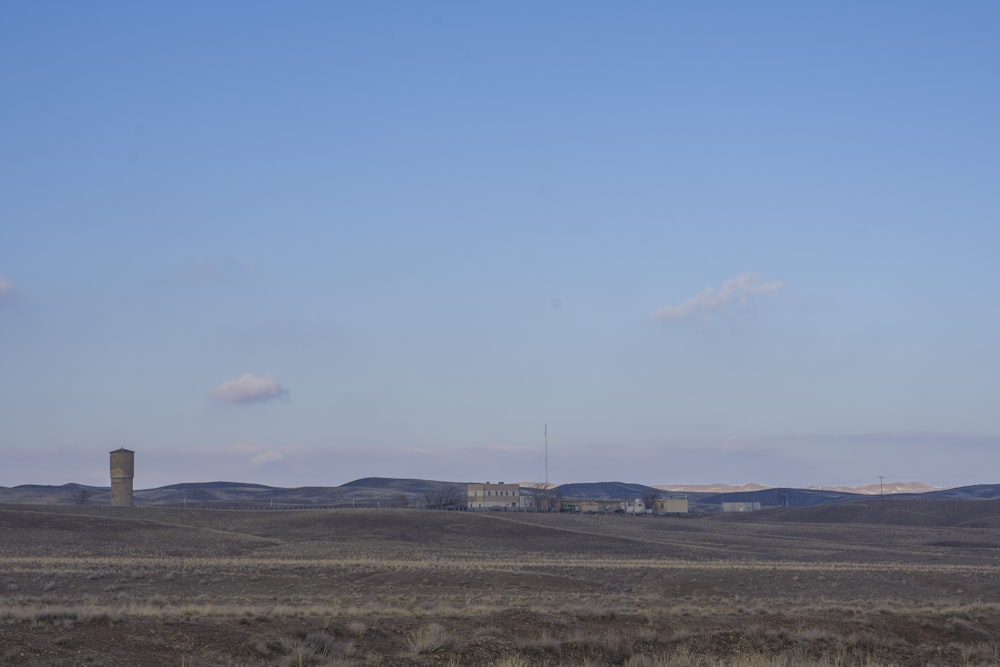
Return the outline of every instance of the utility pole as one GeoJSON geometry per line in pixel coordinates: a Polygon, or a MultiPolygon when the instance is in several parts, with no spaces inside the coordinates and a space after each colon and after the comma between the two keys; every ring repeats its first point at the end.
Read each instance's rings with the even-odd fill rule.
{"type": "Polygon", "coordinates": [[[883,475],[879,475],[880,483],[880,497],[884,496],[883,495],[883,485],[884,477],[883,475]]]}

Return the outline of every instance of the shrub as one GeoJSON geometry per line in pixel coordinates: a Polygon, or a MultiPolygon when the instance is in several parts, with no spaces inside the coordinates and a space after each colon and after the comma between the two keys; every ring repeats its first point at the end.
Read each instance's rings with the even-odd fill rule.
{"type": "Polygon", "coordinates": [[[339,654],[341,649],[340,642],[333,636],[324,632],[316,632],[307,634],[305,641],[315,652],[325,656],[331,656],[339,654]]]}

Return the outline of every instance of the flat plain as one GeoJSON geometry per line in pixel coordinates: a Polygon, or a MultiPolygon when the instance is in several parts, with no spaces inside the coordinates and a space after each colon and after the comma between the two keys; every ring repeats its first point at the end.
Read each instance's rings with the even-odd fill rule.
{"type": "Polygon", "coordinates": [[[0,505],[0,665],[332,665],[653,666],[880,665],[1000,665],[1000,503],[993,501],[921,501],[884,498],[837,506],[770,510],[740,515],[639,516],[461,512],[397,509],[266,511],[30,505],[0,505]]]}

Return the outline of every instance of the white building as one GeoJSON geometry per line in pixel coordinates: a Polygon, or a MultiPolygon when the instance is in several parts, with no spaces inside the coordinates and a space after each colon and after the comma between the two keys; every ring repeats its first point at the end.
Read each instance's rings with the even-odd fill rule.
{"type": "Polygon", "coordinates": [[[647,510],[642,499],[637,498],[633,500],[626,500],[622,501],[622,507],[626,514],[640,514],[651,513],[651,510],[647,510]]]}

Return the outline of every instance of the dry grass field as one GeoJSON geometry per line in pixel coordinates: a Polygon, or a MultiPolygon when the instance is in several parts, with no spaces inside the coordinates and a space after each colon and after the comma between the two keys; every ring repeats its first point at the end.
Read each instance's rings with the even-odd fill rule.
{"type": "Polygon", "coordinates": [[[1000,512],[993,502],[925,505],[877,500],[843,509],[780,510],[737,516],[643,517],[377,510],[241,511],[55,506],[0,506],[0,665],[279,665],[413,665],[575,666],[964,665],[1000,665],[1000,512]]]}

